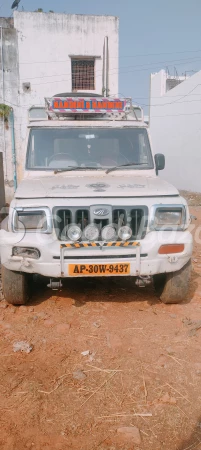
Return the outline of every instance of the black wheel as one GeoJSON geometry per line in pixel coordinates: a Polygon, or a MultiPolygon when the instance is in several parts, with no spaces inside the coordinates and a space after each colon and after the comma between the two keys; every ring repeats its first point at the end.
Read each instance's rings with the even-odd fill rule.
{"type": "Polygon", "coordinates": [[[30,275],[25,273],[18,272],[12,271],[2,266],[2,282],[3,294],[6,301],[11,304],[16,305],[25,305],[28,301],[30,297],[30,275]]]}
{"type": "Polygon", "coordinates": [[[175,303],[179,303],[183,301],[187,298],[189,288],[189,284],[191,275],[191,260],[189,260],[187,264],[177,272],[173,272],[164,274],[158,274],[153,276],[154,285],[156,293],[160,298],[162,302],[166,304],[175,303]]]}

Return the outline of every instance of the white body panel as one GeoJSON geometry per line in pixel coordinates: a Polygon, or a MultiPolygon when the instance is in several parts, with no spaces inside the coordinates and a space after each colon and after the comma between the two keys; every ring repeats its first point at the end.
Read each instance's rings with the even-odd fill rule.
{"type": "Polygon", "coordinates": [[[117,171],[108,175],[103,171],[90,171],[90,175],[88,171],[73,171],[73,175],[67,172],[65,177],[64,175],[56,175],[52,172],[52,176],[40,177],[33,179],[27,179],[22,182],[16,192],[15,199],[58,198],[80,198],[80,206],[85,205],[85,199],[89,197],[102,198],[100,203],[104,203],[105,199],[109,197],[115,197],[127,199],[129,197],[141,197],[174,195],[178,196],[178,192],[174,187],[155,175],[147,175],[153,170],[141,171],[135,171],[131,170],[117,171]]]}
{"type": "MultiPolygon", "coordinates": [[[[192,236],[187,229],[190,222],[188,208],[185,200],[181,198],[176,188],[166,182],[156,175],[155,169],[141,170],[128,167],[107,174],[105,170],[88,170],[59,173],[55,174],[53,170],[42,171],[28,170],[24,179],[18,188],[14,199],[11,204],[8,228],[10,231],[0,230],[0,243],[2,264],[10,270],[41,274],[50,278],[69,277],[69,264],[99,264],[130,263],[130,276],[151,276],[158,273],[173,272],[182,268],[190,259],[192,252],[192,236]],[[103,247],[103,243],[99,242],[99,247],[77,248],[69,248],[61,249],[61,245],[67,242],[59,240],[53,227],[50,234],[32,232],[22,233],[12,231],[12,215],[14,208],[40,208],[44,207],[49,208],[50,212],[56,207],[70,208],[88,208],[92,206],[98,207],[104,205],[104,207],[142,207],[147,209],[147,220],[146,235],[138,240],[138,247],[103,247]],[[156,205],[165,205],[172,206],[183,205],[185,213],[185,225],[182,231],[153,231],[151,225],[156,205]],[[36,260],[26,257],[12,256],[12,250],[14,246],[37,248],[40,252],[40,258],[36,260]],[[184,249],[181,253],[165,255],[158,253],[160,246],[166,244],[184,244],[184,249]]],[[[128,121],[121,122],[117,121],[65,122],[49,121],[44,124],[35,124],[31,126],[50,127],[104,127],[123,128],[121,127],[147,127],[140,122],[128,121]]]]}
{"type": "MultiPolygon", "coordinates": [[[[151,231],[148,224],[146,237],[140,241],[140,255],[147,255],[140,258],[140,267],[137,267],[136,260],[136,248],[126,247],[128,248],[113,248],[109,247],[97,248],[77,248],[65,250],[65,255],[69,260],[64,262],[64,277],[68,277],[68,264],[107,264],[127,262],[131,263],[131,276],[142,276],[160,273],[176,271],[183,267],[190,258],[192,253],[192,236],[188,230],[182,231],[151,231]],[[185,248],[183,252],[176,255],[159,255],[158,252],[160,245],[177,243],[184,244],[185,248]]],[[[52,234],[28,233],[24,234],[20,233],[7,232],[3,230],[0,233],[1,256],[2,264],[10,270],[21,271],[29,273],[35,273],[50,277],[61,277],[61,264],[60,257],[61,255],[60,244],[66,243],[58,240],[54,230],[52,234]],[[39,260],[12,256],[12,248],[17,245],[25,247],[34,247],[40,250],[41,256],[39,260]]],[[[12,204],[12,208],[19,207],[38,207],[47,206],[51,209],[57,206],[89,206],[95,204],[100,204],[117,206],[123,201],[119,197],[99,198],[95,201],[95,197],[85,198],[81,197],[77,198],[60,198],[15,199],[12,204]]],[[[159,204],[176,205],[181,204],[186,205],[185,200],[178,196],[167,197],[144,196],[146,197],[124,197],[124,206],[137,205],[146,205],[148,209],[149,223],[154,205],[159,204]]],[[[187,214],[187,222],[190,218],[187,214]]],[[[8,227],[11,228],[11,221],[8,227]]]]}
{"type": "MultiPolygon", "coordinates": [[[[64,277],[69,277],[69,264],[100,264],[127,263],[131,264],[130,276],[147,276],[159,273],[171,272],[176,271],[183,267],[189,260],[192,252],[192,236],[188,231],[182,232],[170,232],[149,232],[140,244],[140,254],[145,256],[141,256],[140,267],[136,264],[136,249],[126,248],[113,248],[107,247],[102,249],[98,248],[86,249],[66,249],[65,256],[69,258],[69,261],[64,260],[64,277]],[[185,244],[185,251],[176,255],[158,255],[158,251],[160,246],[169,243],[180,243],[185,244]]],[[[1,256],[2,264],[10,270],[21,271],[28,273],[35,273],[50,277],[56,278],[62,276],[60,257],[60,242],[51,236],[45,235],[40,236],[39,242],[36,235],[26,235],[22,242],[16,234],[13,240],[13,234],[2,230],[0,231],[1,241],[1,256]],[[30,258],[25,258],[12,256],[12,248],[15,244],[27,247],[33,247],[33,242],[35,247],[39,249],[41,254],[40,260],[34,260],[30,258]]]]}

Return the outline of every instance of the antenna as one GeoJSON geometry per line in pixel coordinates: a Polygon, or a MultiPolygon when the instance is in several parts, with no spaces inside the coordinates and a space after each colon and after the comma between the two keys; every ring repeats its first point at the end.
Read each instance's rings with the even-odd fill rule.
{"type": "Polygon", "coordinates": [[[166,73],[169,77],[170,75],[170,74],[168,66],[166,66],[165,71],[166,69],[166,73]]]}
{"type": "Polygon", "coordinates": [[[174,77],[177,78],[178,78],[178,73],[176,67],[174,67],[174,77]]]}

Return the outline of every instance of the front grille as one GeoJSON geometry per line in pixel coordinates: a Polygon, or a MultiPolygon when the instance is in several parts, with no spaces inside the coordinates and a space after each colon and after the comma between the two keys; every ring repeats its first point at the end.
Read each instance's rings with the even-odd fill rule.
{"type": "Polygon", "coordinates": [[[130,224],[133,234],[134,238],[138,239],[142,239],[145,237],[147,224],[147,219],[145,215],[144,216],[144,211],[141,209],[132,209],[130,215],[130,224]]]}
{"type": "Polygon", "coordinates": [[[55,229],[57,236],[59,240],[69,240],[67,234],[67,232],[69,225],[74,224],[78,225],[81,229],[83,232],[85,227],[89,224],[90,217],[89,210],[87,209],[76,209],[72,208],[71,210],[63,208],[56,208],[53,212],[55,229]]]}
{"type": "Polygon", "coordinates": [[[81,230],[84,231],[84,229],[89,223],[89,211],[86,209],[81,209],[76,211],[76,219],[75,223],[80,226],[81,230]]]}
{"type": "Polygon", "coordinates": [[[124,209],[114,209],[113,212],[113,223],[115,223],[118,227],[119,228],[122,226],[127,225],[131,227],[132,231],[132,239],[142,239],[145,237],[147,225],[147,219],[148,211],[146,207],[141,207],[133,209],[132,209],[128,207],[124,209]]]}
{"type": "Polygon", "coordinates": [[[66,240],[67,238],[67,230],[68,226],[72,223],[72,214],[70,210],[66,209],[64,210],[58,210],[56,215],[55,216],[55,228],[57,236],[60,240],[66,240]]]}
{"type": "Polygon", "coordinates": [[[113,223],[119,227],[117,228],[119,228],[127,223],[126,212],[124,209],[114,209],[113,212],[113,223]]]}
{"type": "MultiPolygon", "coordinates": [[[[122,226],[127,225],[131,227],[132,231],[132,235],[131,240],[136,239],[142,239],[145,237],[146,233],[148,214],[148,208],[145,206],[140,206],[135,208],[130,206],[122,207],[106,207],[111,208],[111,212],[109,211],[108,217],[96,217],[94,214],[94,205],[93,207],[78,208],[70,207],[72,208],[56,207],[53,211],[55,231],[58,239],[64,241],[69,240],[67,233],[69,225],[74,224],[78,225],[83,232],[86,226],[90,224],[93,224],[97,226],[100,232],[103,227],[110,224],[114,224],[117,230],[122,226]]],[[[101,240],[100,236],[99,240],[101,240]]]]}
{"type": "Polygon", "coordinates": [[[102,228],[108,225],[109,225],[109,220],[107,219],[96,219],[92,222],[99,228],[100,232],[102,228]]]}

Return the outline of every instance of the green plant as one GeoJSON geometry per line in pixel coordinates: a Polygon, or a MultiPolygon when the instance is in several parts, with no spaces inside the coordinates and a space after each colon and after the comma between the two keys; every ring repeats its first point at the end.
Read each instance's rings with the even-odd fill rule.
{"type": "Polygon", "coordinates": [[[4,123],[5,123],[7,130],[8,128],[8,124],[10,113],[12,109],[10,106],[4,104],[0,104],[0,118],[4,119],[4,123]]]}
{"type": "Polygon", "coordinates": [[[54,13],[54,11],[53,10],[49,10],[49,13],[54,13]]]}
{"type": "Polygon", "coordinates": [[[43,9],[41,8],[37,8],[39,9],[35,10],[35,12],[43,12],[43,9]]]}

